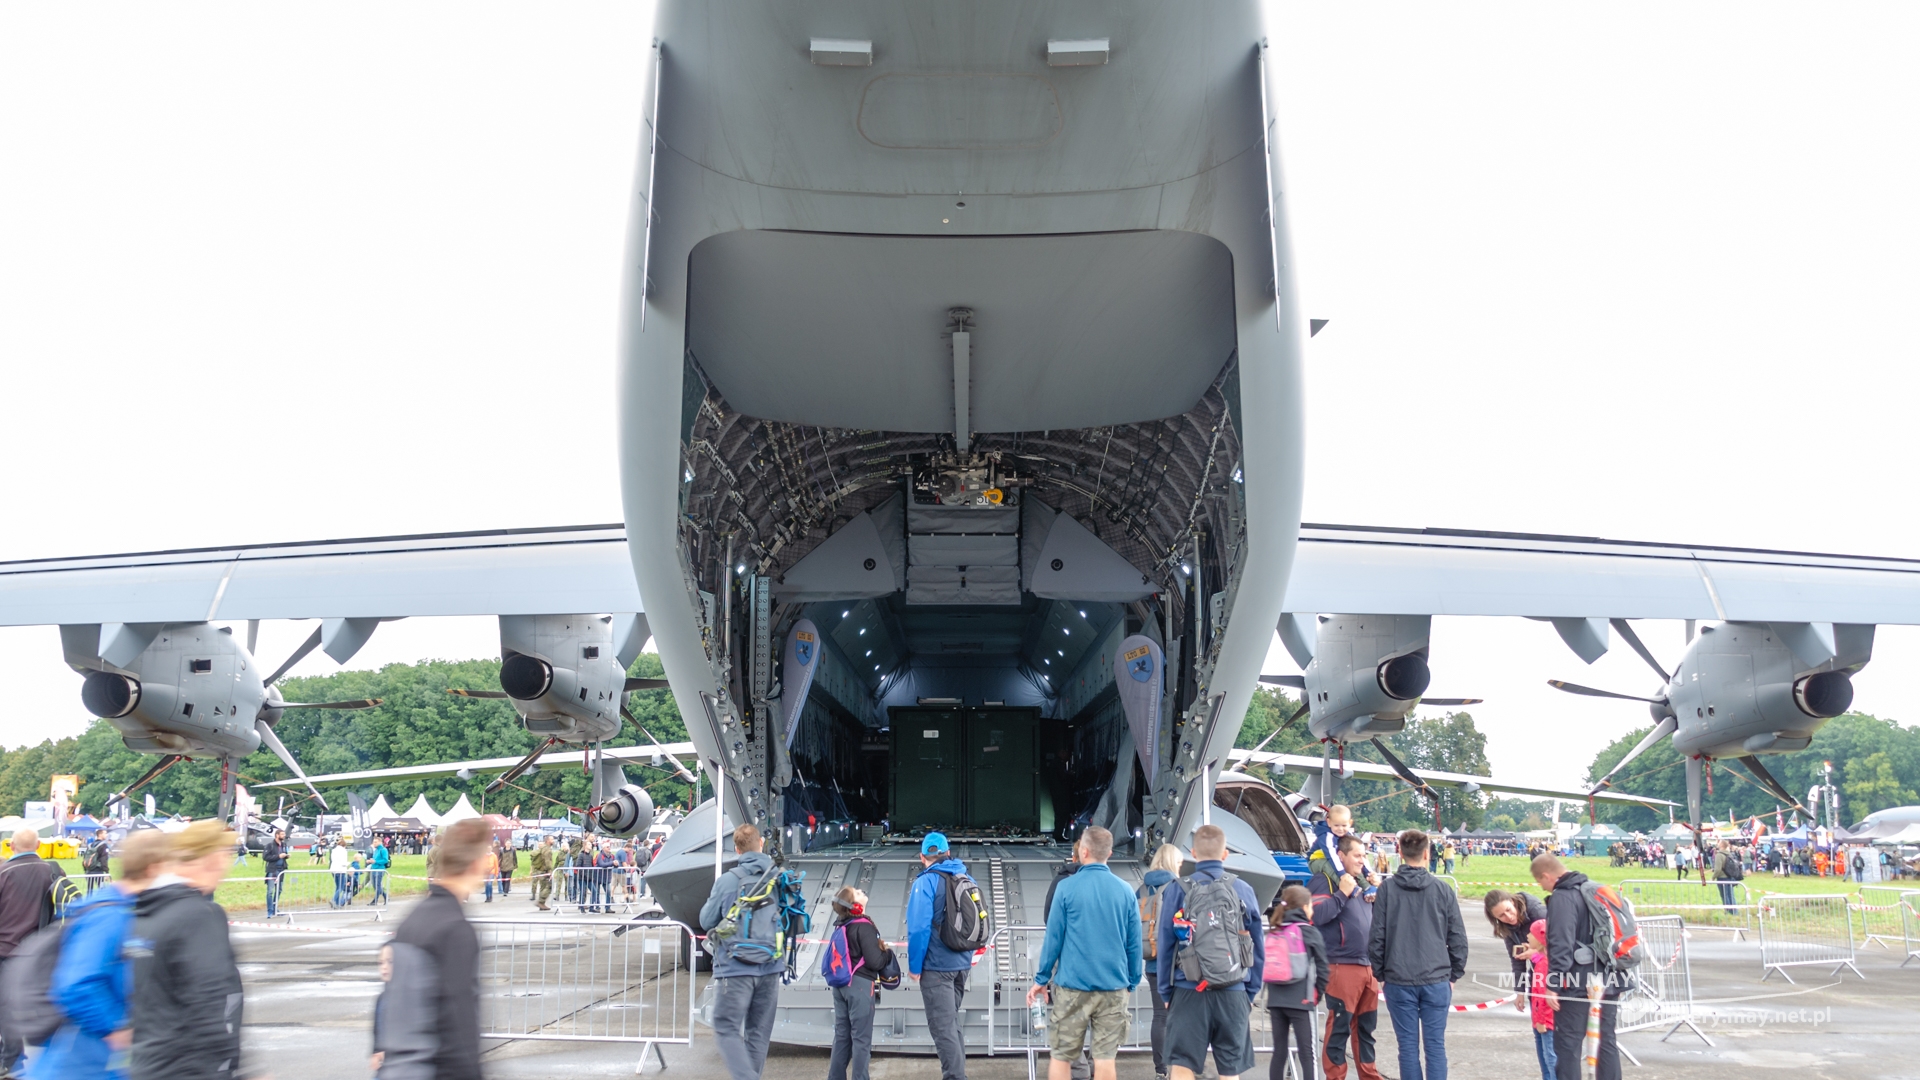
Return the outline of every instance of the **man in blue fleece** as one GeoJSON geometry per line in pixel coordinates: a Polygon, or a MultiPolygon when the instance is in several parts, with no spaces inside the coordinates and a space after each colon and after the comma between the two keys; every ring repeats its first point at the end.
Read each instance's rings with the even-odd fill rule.
{"type": "Polygon", "coordinates": [[[1156,951],[1158,955],[1156,990],[1168,1004],[1166,1055],[1173,1080],[1191,1080],[1204,1068],[1206,1051],[1211,1044],[1220,1080],[1234,1080],[1255,1066],[1249,1026],[1252,1000],[1263,990],[1264,931],[1259,903],[1250,886],[1236,878],[1232,886],[1241,908],[1241,929],[1251,937],[1252,957],[1243,983],[1204,988],[1181,970],[1179,950],[1189,932],[1184,924],[1176,931],[1176,922],[1186,923],[1184,883],[1213,882],[1229,876],[1224,868],[1226,849],[1224,830],[1211,823],[1194,829],[1191,853],[1196,865],[1192,874],[1167,886],[1161,901],[1156,951]]]}
{"type": "Polygon", "coordinates": [[[131,962],[121,956],[122,943],[133,920],[135,897],[152,882],[166,863],[169,837],[155,829],[134,833],[122,848],[120,881],[101,887],[66,909],[68,922],[50,988],[50,1000],[68,1017],[26,1069],[29,1080],[91,1080],[102,1077],[125,1080],[131,1039],[126,1010],[131,987],[131,962]]]}
{"type": "Polygon", "coordinates": [[[924,870],[912,885],[906,911],[909,974],[920,987],[927,1025],[939,1058],[942,1080],[966,1080],[961,1007],[973,958],[971,954],[954,952],[943,943],[937,929],[945,912],[947,875],[969,873],[964,863],[950,855],[948,838],[941,832],[931,832],[924,838],[920,857],[924,870]]]}
{"type": "Polygon", "coordinates": [[[1093,1080],[1114,1080],[1118,1047],[1125,1040],[1130,1020],[1128,995],[1143,975],[1139,908],[1131,889],[1113,875],[1106,864],[1114,845],[1111,831],[1094,825],[1083,833],[1074,850],[1080,869],[1062,880],[1047,920],[1047,928],[1028,1003],[1032,1004],[1053,985],[1049,1080],[1067,1080],[1090,1031],[1093,1080]]]}

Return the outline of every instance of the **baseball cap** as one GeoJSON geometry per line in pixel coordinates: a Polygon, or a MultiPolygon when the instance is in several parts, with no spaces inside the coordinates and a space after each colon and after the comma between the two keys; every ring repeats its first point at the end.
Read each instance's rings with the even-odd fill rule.
{"type": "Polygon", "coordinates": [[[949,848],[949,842],[945,834],[936,831],[926,834],[921,847],[921,854],[925,855],[948,852],[949,848]]]}

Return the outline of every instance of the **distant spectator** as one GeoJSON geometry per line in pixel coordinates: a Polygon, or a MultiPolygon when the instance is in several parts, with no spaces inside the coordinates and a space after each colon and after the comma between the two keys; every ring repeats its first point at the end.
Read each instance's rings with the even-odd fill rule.
{"type": "MultiPolygon", "coordinates": [[[[1175,845],[1163,843],[1155,853],[1136,893],[1142,928],[1144,978],[1151,983],[1157,981],[1157,938],[1158,916],[1166,886],[1176,879],[1182,863],[1182,854],[1175,845]]],[[[1153,1013],[1150,1029],[1150,1039],[1156,1076],[1165,1079],[1168,1069],[1165,1053],[1165,1029],[1168,1004],[1158,993],[1149,992],[1153,1013]]]]}

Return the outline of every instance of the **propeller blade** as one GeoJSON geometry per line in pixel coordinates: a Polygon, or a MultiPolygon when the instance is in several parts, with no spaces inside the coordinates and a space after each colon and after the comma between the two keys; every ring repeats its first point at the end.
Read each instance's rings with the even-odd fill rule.
{"type": "Polygon", "coordinates": [[[278,738],[271,725],[263,720],[256,720],[255,726],[262,740],[283,763],[287,765],[294,775],[305,783],[323,810],[328,809],[327,803],[309,779],[295,758],[278,738]]]}
{"type": "Polygon", "coordinates": [[[627,692],[669,688],[670,684],[667,679],[639,678],[627,678],[623,688],[627,692]]]}
{"type": "Polygon", "coordinates": [[[1660,676],[1663,684],[1671,682],[1671,676],[1654,658],[1650,652],[1625,619],[1611,619],[1610,624],[1639,656],[1660,676]]]}
{"type": "Polygon", "coordinates": [[[1437,794],[1430,785],[1413,773],[1411,769],[1391,752],[1380,738],[1376,736],[1371,741],[1390,767],[1405,781],[1424,795],[1437,802],[1437,794]]]}
{"type": "Polygon", "coordinates": [[[1748,755],[1737,759],[1774,797],[1804,813],[1809,813],[1791,793],[1765,767],[1756,756],[1748,755]]]}
{"type": "Polygon", "coordinates": [[[1615,764],[1588,793],[1590,797],[1608,787],[1612,776],[1660,740],[1677,731],[1678,721],[1673,716],[1662,720],[1632,749],[1615,764]]]}
{"type": "Polygon", "coordinates": [[[374,708],[381,704],[384,699],[356,699],[343,701],[318,703],[300,703],[292,702],[278,703],[273,707],[283,709],[321,709],[354,710],[374,708]]]}
{"type": "Polygon", "coordinates": [[[271,686],[277,682],[293,667],[321,644],[323,630],[317,626],[312,633],[294,653],[286,659],[274,673],[263,681],[263,685],[271,686]]]}
{"type": "Polygon", "coordinates": [[[517,778],[535,764],[538,758],[560,740],[550,736],[519,762],[488,783],[483,790],[489,794],[499,791],[508,783],[517,778]]]}
{"type": "Polygon", "coordinates": [[[1303,703],[1286,720],[1252,749],[1249,753],[1258,753],[1274,739],[1283,732],[1290,728],[1292,724],[1309,711],[1308,703],[1303,703]]]}
{"type": "Polygon", "coordinates": [[[1259,681],[1266,684],[1281,686],[1297,689],[1304,689],[1304,676],[1298,675],[1260,675],[1259,681]]]}
{"type": "Polygon", "coordinates": [[[504,691],[473,690],[453,688],[449,688],[445,691],[450,694],[469,698],[490,699],[505,699],[509,697],[504,691]]]}
{"type": "Polygon", "coordinates": [[[1441,698],[1423,697],[1419,699],[1419,704],[1445,706],[1459,706],[1483,703],[1485,699],[1469,698],[1441,698]]]}
{"type": "Polygon", "coordinates": [[[685,766],[671,755],[664,753],[664,749],[658,739],[651,734],[633,715],[624,704],[621,708],[621,715],[637,729],[657,748],[662,749],[662,756],[673,765],[677,777],[689,783],[694,783],[696,778],[685,766]]]}
{"type": "Polygon", "coordinates": [[[1666,704],[1663,700],[1619,693],[1591,688],[1559,680],[1549,680],[1547,684],[1563,691],[1577,695],[1644,702],[1651,704],[1666,704]]]}
{"type": "Polygon", "coordinates": [[[250,655],[256,653],[260,619],[249,619],[247,623],[247,650],[250,655]]]}

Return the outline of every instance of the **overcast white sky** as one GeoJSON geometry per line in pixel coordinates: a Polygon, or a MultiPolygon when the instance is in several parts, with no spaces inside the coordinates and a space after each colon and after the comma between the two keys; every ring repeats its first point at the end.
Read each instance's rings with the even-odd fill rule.
{"type": "MultiPolygon", "coordinates": [[[[651,17],[640,5],[352,4],[301,7],[209,3],[0,6],[0,559],[255,541],[619,520],[612,381],[618,271],[651,17]]],[[[1333,322],[1309,352],[1308,521],[1461,527],[1916,556],[1914,298],[1920,295],[1920,7],[1747,4],[1277,6],[1274,21],[1293,227],[1310,309],[1333,322]]],[[[1572,784],[1598,748],[1646,718],[1635,706],[1566,698],[1543,686],[1549,675],[1644,693],[1654,678],[1623,648],[1588,671],[1541,623],[1446,619],[1434,628],[1435,694],[1477,694],[1496,774],[1572,784]]],[[[0,745],[79,732],[88,722],[52,628],[0,629],[0,745]]],[[[384,627],[354,665],[498,653],[493,620],[418,620],[384,627]]],[[[1886,627],[1856,704],[1903,720],[1920,716],[1920,632],[1886,627]]],[[[1645,623],[1641,633],[1670,666],[1684,647],[1679,626],[1645,623]]],[[[307,628],[267,626],[260,653],[275,663],[307,628]]],[[[316,653],[299,672],[334,668],[316,653]]],[[[1269,670],[1295,670],[1277,648],[1269,670]]]]}

